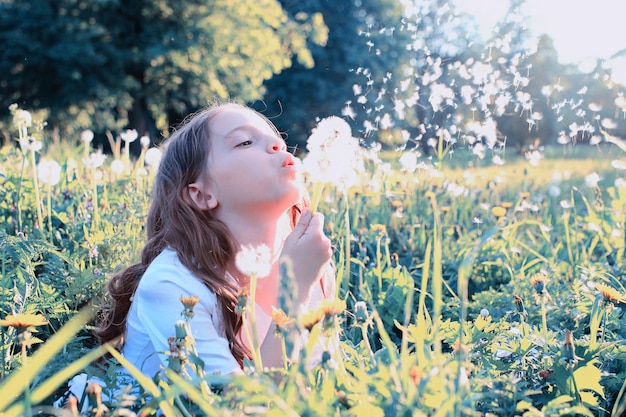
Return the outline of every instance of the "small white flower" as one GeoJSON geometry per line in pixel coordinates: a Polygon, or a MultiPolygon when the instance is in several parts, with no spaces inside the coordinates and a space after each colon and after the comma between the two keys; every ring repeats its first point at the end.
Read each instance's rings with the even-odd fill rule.
{"type": "Polygon", "coordinates": [[[127,129],[127,130],[121,133],[120,135],[121,139],[125,142],[130,143],[134,141],[138,138],[138,134],[136,130],[134,129],[127,129]]]}
{"type": "Polygon", "coordinates": [[[352,136],[351,129],[347,122],[341,118],[335,116],[331,116],[320,121],[307,140],[307,148],[308,152],[303,161],[303,171],[316,183],[332,183],[339,187],[345,189],[357,183],[364,172],[363,151],[357,139],[352,136]]]}
{"type": "Polygon", "coordinates": [[[235,259],[235,264],[238,270],[242,273],[249,276],[255,275],[259,278],[263,278],[270,274],[271,266],[271,252],[268,246],[264,245],[261,245],[256,247],[248,246],[242,246],[235,259]]]}
{"type": "Polygon", "coordinates": [[[561,200],[560,205],[563,209],[569,209],[573,208],[573,204],[568,200],[561,200]]]}
{"type": "Polygon", "coordinates": [[[13,116],[13,123],[20,129],[27,128],[32,125],[32,117],[31,113],[25,110],[21,109],[17,109],[13,116]]]}
{"type": "Polygon", "coordinates": [[[37,167],[37,174],[39,181],[43,184],[52,186],[57,184],[60,180],[61,172],[61,166],[54,160],[41,160],[37,167]]]}
{"type": "Polygon", "coordinates": [[[495,353],[496,358],[500,359],[508,357],[512,355],[512,352],[507,350],[501,349],[497,349],[495,353]]]}
{"type": "Polygon", "coordinates": [[[624,159],[616,159],[611,162],[611,164],[614,168],[622,170],[626,170],[626,160],[624,159]]]}
{"type": "Polygon", "coordinates": [[[405,152],[399,157],[399,162],[403,170],[409,173],[413,173],[417,168],[418,157],[417,153],[413,152],[405,152]]]}
{"type": "Polygon", "coordinates": [[[481,308],[480,314],[481,316],[486,317],[490,315],[490,313],[488,309],[484,308],[482,310],[481,308]]]}
{"type": "Polygon", "coordinates": [[[118,159],[114,159],[116,160],[112,161],[110,167],[112,172],[119,175],[120,174],[124,171],[124,162],[118,159]]]}
{"type": "Polygon", "coordinates": [[[88,129],[81,131],[81,141],[85,143],[89,143],[93,141],[94,137],[94,133],[90,130],[88,129]]]}
{"type": "Polygon", "coordinates": [[[159,167],[158,166],[162,157],[162,153],[160,149],[154,147],[147,150],[144,158],[146,164],[153,168],[159,167]]]}
{"type": "Polygon", "coordinates": [[[548,188],[548,194],[552,197],[557,197],[561,194],[561,190],[559,186],[555,184],[550,184],[548,188]]]}
{"type": "Polygon", "coordinates": [[[83,163],[88,167],[98,168],[99,167],[103,164],[106,158],[106,155],[105,155],[100,152],[96,152],[98,153],[91,153],[89,159],[87,160],[83,160],[83,163]]]}
{"type": "Polygon", "coordinates": [[[601,179],[601,177],[595,172],[594,172],[586,176],[585,177],[585,185],[590,188],[594,188],[597,187],[598,183],[601,179]]]}
{"type": "Polygon", "coordinates": [[[28,137],[30,138],[20,140],[20,145],[23,151],[33,151],[37,152],[41,150],[43,146],[43,142],[39,141],[32,137],[28,137]]]}
{"type": "Polygon", "coordinates": [[[140,143],[143,148],[148,148],[150,145],[151,141],[149,136],[142,136],[140,139],[140,143]]]}

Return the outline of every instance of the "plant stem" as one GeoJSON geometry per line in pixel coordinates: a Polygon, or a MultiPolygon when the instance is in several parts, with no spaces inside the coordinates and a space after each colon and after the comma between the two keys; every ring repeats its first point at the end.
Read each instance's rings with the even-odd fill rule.
{"type": "Polygon", "coordinates": [[[257,278],[256,274],[252,274],[250,282],[250,298],[249,302],[250,306],[250,324],[252,332],[252,339],[251,343],[253,351],[253,358],[256,369],[257,367],[257,372],[259,372],[263,369],[262,362],[258,340],[257,328],[256,323],[256,297],[257,278]]]}
{"type": "Polygon", "coordinates": [[[376,361],[375,356],[370,343],[369,338],[367,331],[368,323],[367,325],[367,322],[360,325],[362,336],[363,341],[370,357],[373,366],[376,366],[377,362],[376,361]]]}
{"type": "Polygon", "coordinates": [[[311,202],[310,207],[311,213],[315,213],[317,210],[318,206],[320,202],[324,187],[324,183],[322,183],[318,181],[313,184],[313,192],[311,198],[311,202]]]}
{"type": "Polygon", "coordinates": [[[41,206],[40,196],[38,183],[37,170],[36,163],[35,150],[31,150],[31,159],[33,174],[33,182],[34,186],[36,203],[37,219],[38,227],[41,228],[43,223],[43,218],[41,206]]]}
{"type": "Polygon", "coordinates": [[[92,231],[95,231],[99,226],[99,209],[98,196],[96,171],[96,167],[92,166],[91,172],[92,180],[92,198],[93,212],[92,227],[92,231]]]}
{"type": "Polygon", "coordinates": [[[47,191],[47,209],[48,225],[50,236],[50,242],[52,242],[53,238],[52,220],[51,197],[51,185],[47,183],[46,187],[47,191]]]}
{"type": "Polygon", "coordinates": [[[542,328],[544,336],[547,340],[548,329],[547,328],[547,320],[545,295],[541,295],[541,308],[542,324],[542,328]]]}

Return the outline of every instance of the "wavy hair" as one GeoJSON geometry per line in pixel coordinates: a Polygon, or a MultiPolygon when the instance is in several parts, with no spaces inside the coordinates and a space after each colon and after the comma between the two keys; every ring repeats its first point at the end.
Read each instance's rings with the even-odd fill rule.
{"type": "MultiPolygon", "coordinates": [[[[239,288],[226,274],[227,265],[235,258],[238,246],[228,227],[214,216],[210,210],[202,210],[187,203],[182,195],[187,192],[187,186],[203,175],[208,163],[211,133],[209,128],[210,120],[221,111],[228,109],[254,110],[238,104],[226,103],[215,105],[187,118],[168,140],[157,173],[146,225],[147,239],[139,262],[114,275],[107,284],[104,299],[104,306],[99,313],[98,326],[95,333],[100,343],[112,341],[124,335],[132,297],[142,276],[152,261],[167,247],[176,251],[181,263],[193,273],[216,295],[224,322],[224,330],[232,353],[241,367],[245,357],[250,357],[250,352],[237,336],[243,324],[242,317],[235,312],[239,288]]],[[[292,229],[296,224],[305,201],[303,199],[290,209],[289,216],[292,229]]],[[[279,135],[273,124],[264,116],[259,114],[273,129],[279,135]]]]}

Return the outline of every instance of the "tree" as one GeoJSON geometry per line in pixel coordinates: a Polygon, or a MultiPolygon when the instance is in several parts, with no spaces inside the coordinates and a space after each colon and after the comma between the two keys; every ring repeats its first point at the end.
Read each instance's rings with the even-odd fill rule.
{"type": "MultiPolygon", "coordinates": [[[[406,62],[406,47],[409,37],[397,30],[404,15],[404,8],[399,0],[363,0],[327,1],[311,0],[305,1],[281,0],[283,7],[292,17],[301,14],[321,14],[328,28],[328,39],[326,43],[309,44],[315,65],[312,69],[297,64],[265,82],[267,92],[263,101],[253,104],[270,116],[277,116],[274,121],[279,128],[287,134],[289,144],[302,149],[317,119],[335,115],[343,115],[350,120],[355,130],[354,135],[366,136],[365,122],[370,116],[369,105],[357,103],[358,98],[370,96],[367,100],[374,101],[376,97],[371,98],[372,90],[366,85],[359,85],[368,74],[381,83],[390,70],[406,62]]],[[[399,87],[395,79],[385,79],[385,83],[390,90],[399,87]]],[[[392,106],[386,96],[378,105],[392,106]]]]}
{"type": "Polygon", "coordinates": [[[8,105],[17,101],[23,108],[49,108],[48,123],[61,129],[90,127],[95,130],[126,127],[137,129],[139,133],[158,137],[157,128],[163,134],[186,114],[202,107],[215,99],[235,98],[241,101],[249,101],[262,97],[264,80],[290,66],[294,57],[303,66],[314,65],[306,45],[306,38],[324,30],[323,22],[310,16],[297,20],[290,18],[275,0],[189,0],[183,1],[143,0],[10,0],[0,3],[0,29],[4,42],[0,55],[0,111],[7,113],[8,105]]]}

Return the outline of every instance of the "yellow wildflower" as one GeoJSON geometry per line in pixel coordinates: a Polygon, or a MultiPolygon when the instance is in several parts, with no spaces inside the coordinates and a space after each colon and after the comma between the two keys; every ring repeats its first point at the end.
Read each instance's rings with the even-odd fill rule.
{"type": "Polygon", "coordinates": [[[377,233],[382,234],[386,233],[386,226],[382,224],[373,224],[369,227],[371,227],[371,230],[377,233]]]}
{"type": "Polygon", "coordinates": [[[496,206],[491,209],[491,213],[497,218],[498,218],[502,217],[506,215],[506,209],[500,206],[496,206]]]}
{"type": "Polygon", "coordinates": [[[283,310],[279,308],[280,309],[273,308],[271,315],[273,320],[276,324],[277,328],[284,328],[288,326],[295,321],[294,320],[294,319],[287,316],[287,315],[283,310]]]}
{"type": "Polygon", "coordinates": [[[199,301],[199,297],[195,296],[183,297],[182,295],[180,298],[181,303],[183,304],[185,308],[192,308],[196,306],[199,301]]]}
{"type": "Polygon", "coordinates": [[[513,207],[513,203],[508,201],[507,201],[500,203],[500,206],[506,209],[513,207]]]}
{"type": "Polygon", "coordinates": [[[604,283],[600,282],[595,284],[596,289],[603,295],[606,301],[613,302],[626,303],[626,295],[622,293],[616,289],[604,283]]]}
{"type": "Polygon", "coordinates": [[[300,320],[303,327],[309,331],[324,318],[324,313],[319,309],[310,310],[305,312],[300,316],[300,320]]]}
{"type": "Polygon", "coordinates": [[[37,314],[20,314],[16,315],[12,315],[6,316],[4,320],[0,320],[0,327],[12,327],[23,330],[29,327],[42,326],[48,323],[44,316],[37,314]]]}

